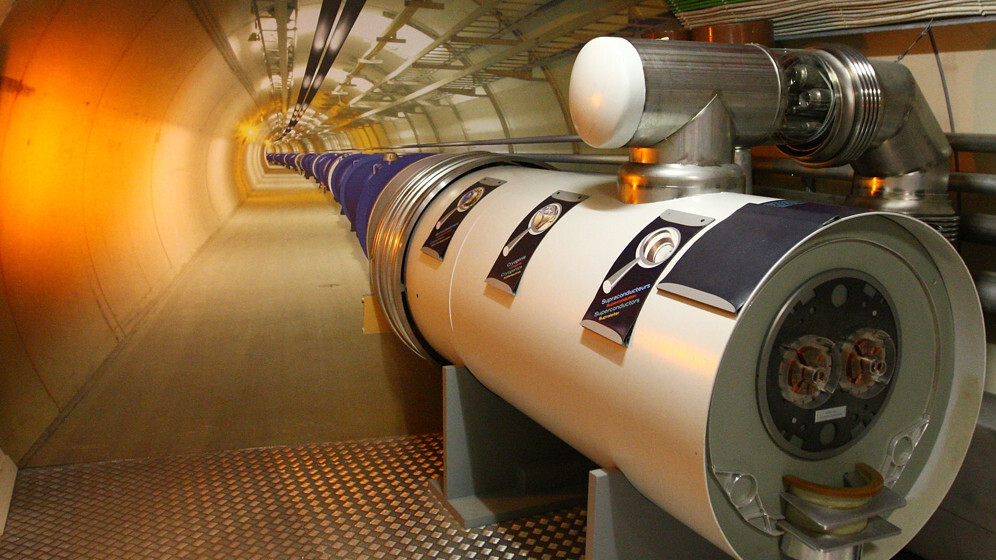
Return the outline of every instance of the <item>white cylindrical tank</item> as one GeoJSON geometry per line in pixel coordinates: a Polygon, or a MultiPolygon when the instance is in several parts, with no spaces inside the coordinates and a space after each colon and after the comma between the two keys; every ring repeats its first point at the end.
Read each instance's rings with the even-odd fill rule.
{"type": "Polygon", "coordinates": [[[507,156],[462,154],[427,158],[402,171],[383,191],[372,213],[369,238],[372,283],[397,333],[417,352],[469,368],[483,384],[605,468],[616,467],[647,497],[734,558],[777,559],[785,474],[836,487],[857,462],[873,465],[909,504],[887,516],[903,533],[865,546],[864,558],[889,558],[915,534],[937,506],[957,472],[972,433],[982,393],[985,349],[981,310],[969,275],[954,249],[937,232],[909,217],[877,213],[861,213],[732,193],[718,193],[630,206],[615,199],[615,177],[550,171],[507,156]],[[616,338],[598,323],[626,307],[631,328],[616,338]],[[500,269],[514,270],[514,288],[503,288],[487,279],[500,269]],[[670,231],[646,249],[657,220],[664,220],[670,231]],[[525,260],[508,261],[512,242],[525,260]],[[571,200],[551,214],[549,205],[571,200]]]}

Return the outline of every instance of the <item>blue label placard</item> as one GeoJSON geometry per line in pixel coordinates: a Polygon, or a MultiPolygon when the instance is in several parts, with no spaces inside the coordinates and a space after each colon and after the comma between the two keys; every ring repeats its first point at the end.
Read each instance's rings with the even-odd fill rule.
{"type": "Polygon", "coordinates": [[[421,248],[422,252],[442,261],[454,234],[473,208],[486,196],[507,181],[487,177],[480,180],[462,192],[447,208],[441,217],[434,225],[433,229],[421,248]]]}
{"type": "Polygon", "coordinates": [[[658,286],[660,290],[696,301],[730,313],[738,313],[769,270],[795,245],[819,229],[843,217],[865,212],[860,209],[794,201],[777,200],[762,204],[747,204],[709,230],[682,258],[669,272],[658,286]],[[714,271],[728,271],[736,273],[718,274],[714,271]]]}
{"type": "Polygon", "coordinates": [[[704,227],[713,222],[713,218],[672,210],[667,210],[645,227],[627,244],[611,267],[599,288],[581,322],[583,327],[624,346],[628,345],[633,329],[647,297],[651,293],[661,273],[674,254],[692,240],[704,227]]]}
{"type": "Polygon", "coordinates": [[[563,217],[569,210],[588,197],[580,194],[563,191],[556,191],[533,209],[518,225],[505,243],[486,280],[487,283],[509,294],[516,294],[524,272],[528,263],[544,237],[563,217]]]}

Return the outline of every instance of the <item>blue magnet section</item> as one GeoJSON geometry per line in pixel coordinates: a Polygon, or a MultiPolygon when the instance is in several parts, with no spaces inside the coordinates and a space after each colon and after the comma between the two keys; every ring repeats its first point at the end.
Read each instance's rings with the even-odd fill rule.
{"type": "Polygon", "coordinates": [[[317,154],[310,153],[306,153],[301,155],[300,162],[300,167],[299,171],[303,174],[305,178],[310,179],[314,179],[311,166],[313,162],[316,158],[317,154]]]}
{"type": "Polygon", "coordinates": [[[340,204],[346,216],[352,224],[361,246],[366,254],[366,237],[371,213],[379,195],[394,176],[411,163],[434,154],[424,153],[399,155],[394,161],[385,161],[384,154],[340,153],[269,153],[265,155],[267,162],[293,170],[318,183],[323,191],[329,191],[340,204]]]}
{"type": "Polygon", "coordinates": [[[334,165],[344,154],[334,154],[328,153],[326,154],[321,154],[318,159],[319,162],[316,166],[318,170],[318,180],[324,193],[330,191],[329,178],[330,171],[334,165]]]}
{"type": "Polygon", "coordinates": [[[366,155],[354,161],[352,165],[342,173],[338,200],[342,206],[345,214],[350,221],[355,224],[355,211],[359,196],[367,179],[375,173],[375,167],[380,167],[385,163],[382,155],[376,154],[372,155],[366,155]]]}
{"type": "Polygon", "coordinates": [[[380,194],[389,182],[403,169],[409,165],[433,154],[422,153],[400,155],[397,161],[385,162],[371,174],[364,184],[358,197],[354,212],[355,218],[354,223],[358,240],[366,255],[367,250],[366,242],[369,219],[375,202],[380,194]]]}
{"type": "Polygon", "coordinates": [[[335,199],[341,203],[342,199],[341,194],[344,176],[350,168],[359,163],[364,159],[370,157],[368,154],[355,153],[345,156],[338,164],[332,172],[330,180],[330,188],[335,199]]]}

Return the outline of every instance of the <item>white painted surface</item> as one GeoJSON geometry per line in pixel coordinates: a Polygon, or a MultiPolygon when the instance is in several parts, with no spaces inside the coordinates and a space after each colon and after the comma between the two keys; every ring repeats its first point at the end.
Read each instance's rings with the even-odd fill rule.
{"type": "Polygon", "coordinates": [[[0,535],[3,534],[8,513],[17,471],[17,467],[8,456],[0,451],[0,535]]]}
{"type": "Polygon", "coordinates": [[[572,116],[578,133],[587,144],[599,148],[617,148],[626,144],[636,132],[642,116],[646,95],[646,87],[642,61],[637,51],[629,41],[614,37],[600,37],[589,42],[578,55],[572,70],[569,95],[572,116]]]}
{"type": "Polygon", "coordinates": [[[996,344],[991,343],[987,345],[987,357],[986,378],[985,391],[992,394],[996,395],[996,344]]]}

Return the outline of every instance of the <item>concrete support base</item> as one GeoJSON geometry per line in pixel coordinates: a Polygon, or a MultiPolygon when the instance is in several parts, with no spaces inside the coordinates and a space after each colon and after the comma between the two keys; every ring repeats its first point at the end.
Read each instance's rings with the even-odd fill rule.
{"type": "Polygon", "coordinates": [[[996,396],[988,393],[984,396],[979,418],[970,447],[960,471],[942,504],[926,524],[907,546],[909,550],[926,560],[971,560],[996,557],[996,472],[993,468],[993,458],[996,454],[996,396]]]}
{"type": "Polygon", "coordinates": [[[585,560],[624,560],[640,558],[656,558],[664,560],[731,560],[728,555],[662,510],[636,490],[621,472],[615,469],[597,469],[590,472],[588,495],[588,513],[585,560]]]}
{"type": "Polygon", "coordinates": [[[590,560],[630,560],[636,558],[659,558],[667,560],[729,560],[729,556],[663,511],[637,491],[619,470],[601,469],[479,383],[467,369],[448,366],[444,368],[444,476],[429,483],[430,489],[448,511],[467,529],[584,504],[587,500],[587,533],[585,559],[590,560]]]}

